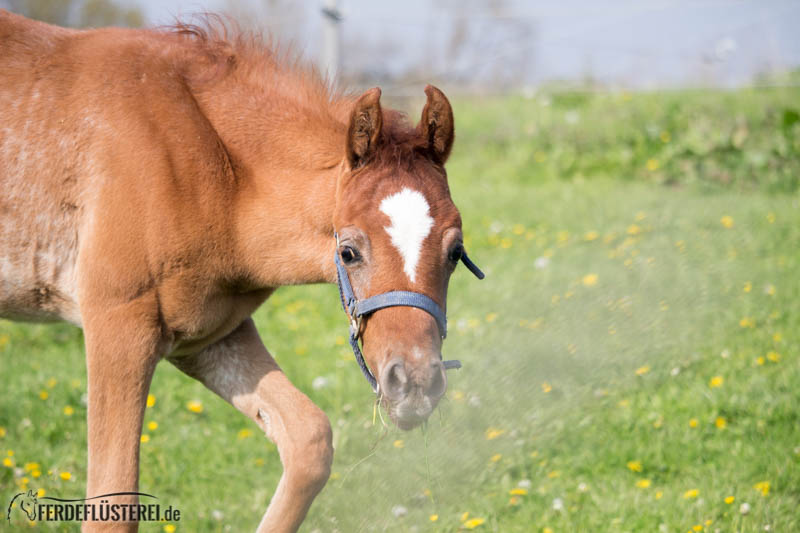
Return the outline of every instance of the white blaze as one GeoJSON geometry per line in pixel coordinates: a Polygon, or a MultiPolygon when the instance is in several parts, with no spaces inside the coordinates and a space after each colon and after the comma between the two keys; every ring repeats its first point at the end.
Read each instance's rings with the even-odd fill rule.
{"type": "Polygon", "coordinates": [[[429,205],[425,198],[420,192],[406,188],[383,199],[380,205],[380,210],[390,218],[391,225],[384,228],[391,238],[391,242],[398,250],[404,261],[404,270],[411,282],[415,282],[416,268],[420,255],[423,241],[428,235],[433,224],[433,220],[429,214],[429,205]]]}

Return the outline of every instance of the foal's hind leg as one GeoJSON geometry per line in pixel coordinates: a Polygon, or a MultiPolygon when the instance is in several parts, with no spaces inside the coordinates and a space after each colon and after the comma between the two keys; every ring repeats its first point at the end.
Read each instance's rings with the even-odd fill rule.
{"type": "MultiPolygon", "coordinates": [[[[144,296],[118,306],[84,306],[84,327],[86,342],[88,381],[88,465],[87,498],[110,493],[136,491],[138,487],[140,434],[147,393],[159,353],[160,333],[155,297],[144,296]]],[[[137,522],[84,522],[83,531],[133,532],[137,530],[137,522]]],[[[114,504],[135,503],[136,497],[122,496],[108,499],[114,504]]]]}
{"type": "Polygon", "coordinates": [[[261,342],[252,320],[248,319],[227,337],[196,355],[171,360],[178,368],[199,380],[256,422],[277,445],[284,471],[270,504],[258,528],[258,532],[296,532],[302,522],[313,500],[325,484],[329,476],[333,453],[330,424],[325,414],[306,396],[292,385],[261,342]]]}

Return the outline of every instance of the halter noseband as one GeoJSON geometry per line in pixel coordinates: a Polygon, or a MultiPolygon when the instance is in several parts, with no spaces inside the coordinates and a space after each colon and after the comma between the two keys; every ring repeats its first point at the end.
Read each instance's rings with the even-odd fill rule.
{"type": "MultiPolygon", "coordinates": [[[[338,284],[342,306],[350,321],[350,330],[349,341],[360,369],[375,393],[379,392],[376,379],[366,364],[358,342],[361,332],[361,324],[364,317],[378,310],[395,306],[416,307],[429,313],[436,321],[441,337],[445,339],[447,332],[447,322],[445,314],[437,303],[429,297],[420,293],[409,291],[392,291],[383,293],[361,300],[356,297],[349,281],[349,277],[339,257],[338,246],[338,234],[334,234],[337,244],[334,258],[337,271],[338,284]]],[[[482,271],[467,257],[466,252],[462,252],[461,260],[470,271],[480,280],[485,277],[482,271]]],[[[445,369],[460,368],[462,364],[457,360],[442,361],[445,369]]]]}

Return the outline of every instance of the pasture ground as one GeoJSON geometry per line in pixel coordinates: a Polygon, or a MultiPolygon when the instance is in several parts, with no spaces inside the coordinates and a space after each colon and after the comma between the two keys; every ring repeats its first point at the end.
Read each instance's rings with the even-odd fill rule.
{"type": "MultiPolygon", "coordinates": [[[[424,431],[401,432],[373,421],[372,396],[344,340],[347,328],[333,285],[281,289],[255,315],[264,340],[292,380],[326,411],[334,428],[336,455],[332,478],[312,508],[303,532],[433,531],[558,532],[587,531],[800,531],[800,234],[798,89],[642,94],[542,94],[529,98],[456,101],[458,142],[449,169],[452,193],[462,212],[469,254],[488,274],[481,283],[461,267],[452,278],[448,312],[451,333],[445,345],[445,358],[460,358],[465,368],[450,373],[448,395],[424,431]]],[[[143,435],[141,489],[182,510],[181,522],[142,524],[141,531],[253,531],[281,474],[277,449],[236,411],[166,363],[157,369],[143,435]]],[[[85,372],[81,331],[65,325],[23,325],[0,320],[0,503],[3,509],[19,489],[30,488],[63,498],[82,497],[85,483],[85,372]]],[[[72,531],[78,526],[50,525],[50,529],[72,531]]]]}

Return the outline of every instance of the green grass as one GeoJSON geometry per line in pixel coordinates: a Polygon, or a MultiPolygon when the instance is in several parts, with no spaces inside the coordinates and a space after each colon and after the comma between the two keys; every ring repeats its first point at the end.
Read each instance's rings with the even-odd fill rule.
{"type": "MultiPolygon", "coordinates": [[[[449,374],[449,393],[425,430],[406,433],[373,422],[372,395],[343,340],[347,329],[334,286],[283,288],[255,315],[263,339],[294,383],[327,412],[333,426],[336,455],[332,478],[313,506],[302,531],[461,531],[483,519],[475,531],[687,531],[698,524],[710,531],[800,531],[800,281],[800,216],[797,192],[799,127],[783,119],[800,92],[786,91],[625,95],[557,95],[457,103],[459,138],[449,169],[454,197],[462,212],[470,255],[488,274],[480,283],[462,268],[452,278],[448,308],[451,333],[445,345],[445,358],[460,358],[465,368],[449,374]],[[731,124],[747,123],[748,134],[738,147],[689,153],[695,123],[707,124],[709,131],[728,131],[731,124]],[[752,165],[752,151],[767,154],[765,166],[752,165]],[[314,391],[310,383],[318,376],[329,378],[327,386],[314,391]],[[512,504],[510,489],[528,487],[512,504]],[[726,181],[711,174],[712,167],[730,176],[726,181]],[[768,495],[753,487],[768,481],[768,495]],[[627,465],[639,461],[640,473],[627,465]]],[[[277,450],[239,413],[165,363],[157,371],[151,391],[157,400],[145,419],[159,424],[142,446],[141,489],[182,510],[178,531],[254,531],[281,473],[277,450]],[[203,413],[192,413],[185,407],[189,400],[201,401],[203,413]]],[[[15,468],[0,467],[0,506],[24,485],[61,497],[80,497],[85,484],[85,373],[81,332],[71,327],[0,323],[0,454],[12,449],[15,468]],[[35,478],[23,465],[38,462],[42,476],[35,478]]],[[[163,524],[142,524],[142,531],[162,531],[163,524]]]]}

